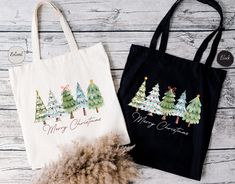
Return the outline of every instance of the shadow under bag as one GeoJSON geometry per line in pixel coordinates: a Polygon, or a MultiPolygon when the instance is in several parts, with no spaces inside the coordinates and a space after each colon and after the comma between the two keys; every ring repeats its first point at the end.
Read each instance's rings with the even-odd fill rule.
{"type": "Polygon", "coordinates": [[[190,178],[200,180],[204,161],[208,147],[223,83],[226,76],[226,71],[211,67],[216,54],[218,45],[222,36],[223,24],[223,19],[222,10],[219,4],[213,0],[197,0],[203,3],[211,6],[219,12],[221,20],[218,28],[211,33],[203,42],[197,51],[193,61],[165,53],[169,34],[170,20],[176,8],[183,0],[178,0],[172,7],[160,23],[153,36],[150,47],[146,47],[137,45],[132,45],[124,71],[118,95],[125,118],[131,141],[135,146],[131,153],[135,162],[141,164],[190,178]],[[210,52],[205,64],[200,63],[202,56],[208,45],[208,43],[213,40],[210,52]],[[161,34],[160,49],[156,50],[157,41],[161,34]]]}

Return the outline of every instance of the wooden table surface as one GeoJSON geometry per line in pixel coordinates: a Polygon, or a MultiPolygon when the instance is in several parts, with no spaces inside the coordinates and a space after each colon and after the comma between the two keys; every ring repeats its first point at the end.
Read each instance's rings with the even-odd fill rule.
{"type": "MultiPolygon", "coordinates": [[[[80,48],[88,47],[98,42],[103,42],[110,59],[112,73],[116,88],[118,89],[120,80],[129,50],[132,43],[148,46],[150,42],[153,32],[160,21],[174,2],[173,0],[65,0],[56,0],[55,2],[63,11],[75,35],[78,44],[80,48]]],[[[32,13],[35,2],[32,0],[1,0],[0,5],[1,9],[0,14],[0,183],[9,184],[31,183],[31,178],[36,174],[30,168],[27,161],[24,143],[8,76],[8,68],[14,65],[8,61],[8,49],[14,46],[19,46],[24,48],[26,52],[25,62],[31,62],[32,58],[31,37],[31,25],[32,13]]],[[[235,62],[228,68],[220,66],[215,60],[213,66],[219,68],[223,68],[228,71],[228,75],[225,81],[214,127],[210,145],[204,166],[202,180],[198,182],[151,168],[140,166],[141,170],[141,177],[135,184],[164,184],[219,183],[235,183],[235,62]]],[[[185,0],[174,15],[167,52],[174,54],[181,57],[192,59],[197,49],[203,40],[219,23],[219,16],[213,9],[194,0],[185,0]]],[[[60,54],[68,51],[68,46],[57,20],[53,14],[51,9],[46,8],[42,8],[43,13],[40,20],[42,20],[40,37],[43,57],[46,58],[60,54]]],[[[220,0],[219,2],[223,8],[225,19],[225,30],[221,42],[219,46],[219,50],[228,50],[235,55],[235,4],[234,0],[220,0]]]]}

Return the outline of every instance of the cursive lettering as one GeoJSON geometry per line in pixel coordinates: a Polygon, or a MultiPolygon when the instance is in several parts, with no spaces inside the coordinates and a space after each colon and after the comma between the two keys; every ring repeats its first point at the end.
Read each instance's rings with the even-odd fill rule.
{"type": "Polygon", "coordinates": [[[144,124],[148,127],[146,128],[150,128],[155,125],[155,124],[151,122],[146,120],[147,118],[147,116],[143,117],[141,115],[139,112],[134,112],[132,115],[132,116],[134,119],[134,121],[132,122],[140,124],[144,124]]]}
{"type": "Polygon", "coordinates": [[[187,135],[190,134],[183,129],[184,128],[178,127],[170,127],[173,126],[166,121],[163,121],[157,124],[154,123],[150,121],[145,120],[147,119],[147,116],[142,117],[140,113],[139,112],[135,112],[132,114],[133,122],[133,123],[137,123],[139,125],[146,125],[147,128],[150,128],[155,126],[156,128],[156,130],[160,131],[164,130],[171,131],[173,135],[174,134],[178,133],[180,134],[187,135]]]}
{"type": "Polygon", "coordinates": [[[83,121],[80,119],[74,119],[70,124],[70,130],[74,130],[75,129],[80,125],[87,125],[87,127],[92,123],[96,122],[101,121],[101,118],[89,117],[91,118],[86,119],[88,120],[83,120],[83,121]]]}
{"type": "Polygon", "coordinates": [[[220,60],[230,60],[230,55],[221,55],[220,58],[220,60]]]}
{"type": "Polygon", "coordinates": [[[101,121],[101,118],[89,117],[91,118],[85,119],[81,119],[83,118],[78,119],[74,119],[69,123],[67,124],[69,125],[64,125],[64,126],[57,124],[52,124],[54,125],[47,124],[43,125],[42,129],[43,129],[44,133],[45,131],[47,135],[59,133],[63,134],[64,133],[66,132],[64,131],[70,130],[72,131],[79,127],[79,126],[86,125],[87,127],[90,126],[91,123],[93,123],[101,121]]]}
{"type": "Polygon", "coordinates": [[[20,53],[16,51],[12,52],[10,52],[10,56],[12,57],[16,57],[23,56],[23,52],[20,53]]]}
{"type": "Polygon", "coordinates": [[[43,131],[47,133],[47,135],[51,134],[60,133],[64,133],[66,131],[67,127],[65,126],[58,127],[58,124],[56,124],[52,126],[48,124],[45,124],[43,127],[43,131]]]}
{"type": "Polygon", "coordinates": [[[187,132],[185,132],[183,128],[179,127],[173,128],[175,127],[170,127],[170,123],[169,125],[168,122],[164,121],[162,122],[160,122],[156,127],[157,130],[164,130],[164,129],[168,130],[172,132],[172,134],[178,133],[186,135],[190,134],[187,132]]]}

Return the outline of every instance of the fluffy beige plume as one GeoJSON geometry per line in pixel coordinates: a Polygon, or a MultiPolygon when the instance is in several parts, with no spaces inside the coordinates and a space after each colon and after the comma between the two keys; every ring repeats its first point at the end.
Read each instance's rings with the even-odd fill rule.
{"type": "Polygon", "coordinates": [[[98,139],[93,143],[81,145],[79,142],[74,142],[70,145],[62,148],[62,155],[58,161],[54,162],[42,169],[33,182],[35,184],[127,184],[135,180],[138,175],[138,171],[135,165],[127,154],[131,147],[120,146],[120,137],[116,135],[109,135],[98,139]]]}

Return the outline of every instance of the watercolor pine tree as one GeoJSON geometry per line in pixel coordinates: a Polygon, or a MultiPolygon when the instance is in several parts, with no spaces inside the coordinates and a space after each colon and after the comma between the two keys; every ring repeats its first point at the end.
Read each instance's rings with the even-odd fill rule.
{"type": "Polygon", "coordinates": [[[62,108],[59,104],[55,97],[55,96],[52,91],[49,91],[49,98],[47,107],[48,111],[47,116],[49,118],[56,118],[56,122],[61,121],[60,117],[61,117],[63,113],[63,109],[62,108]]]}
{"type": "Polygon", "coordinates": [[[85,108],[88,106],[88,102],[84,94],[84,93],[81,88],[79,83],[77,83],[76,96],[77,94],[76,99],[78,109],[79,108],[83,108],[83,112],[84,116],[86,116],[86,112],[85,108]]]}
{"type": "Polygon", "coordinates": [[[160,115],[162,114],[160,110],[160,102],[159,95],[160,97],[159,90],[159,85],[157,84],[152,88],[152,92],[151,90],[150,95],[147,96],[145,101],[144,101],[140,107],[141,109],[149,112],[148,115],[153,116],[153,114],[157,114],[160,115]]]}
{"type": "Polygon", "coordinates": [[[69,87],[68,85],[65,87],[61,87],[63,88],[62,93],[62,105],[65,111],[70,114],[70,119],[74,118],[73,112],[77,109],[77,104],[72,95],[71,96],[71,92],[68,87],[69,87]]]}
{"type": "Polygon", "coordinates": [[[46,124],[46,121],[45,121],[47,117],[47,111],[46,107],[43,102],[40,96],[38,91],[36,89],[36,109],[35,118],[35,122],[44,122],[42,123],[46,124]]]}
{"type": "Polygon", "coordinates": [[[102,105],[103,107],[103,98],[99,89],[97,85],[94,84],[93,80],[90,80],[90,83],[87,90],[88,105],[89,109],[96,109],[97,114],[100,111],[98,110],[102,105]]]}
{"type": "Polygon", "coordinates": [[[190,101],[188,106],[186,108],[186,112],[184,114],[182,119],[186,121],[188,123],[188,127],[190,127],[190,124],[198,124],[200,119],[201,108],[200,95],[197,95],[195,98],[190,101]]]}
{"type": "Polygon", "coordinates": [[[146,82],[148,78],[146,77],[145,76],[144,81],[138,90],[136,94],[132,99],[130,103],[128,105],[136,108],[136,111],[138,111],[138,110],[141,106],[144,101],[145,101],[146,96],[145,92],[146,94],[146,82]]]}
{"type": "Polygon", "coordinates": [[[163,115],[162,120],[166,120],[166,116],[172,115],[175,107],[174,101],[175,103],[175,88],[170,88],[172,87],[168,86],[168,91],[164,93],[164,97],[163,97],[161,102],[160,103],[161,111],[163,115]]]}
{"type": "Polygon", "coordinates": [[[183,116],[186,110],[186,102],[187,104],[186,99],[186,92],[184,91],[181,95],[179,99],[177,101],[177,105],[176,103],[175,108],[173,114],[174,116],[178,116],[176,118],[176,122],[174,123],[178,124],[179,120],[180,117],[184,117],[183,116]]]}

